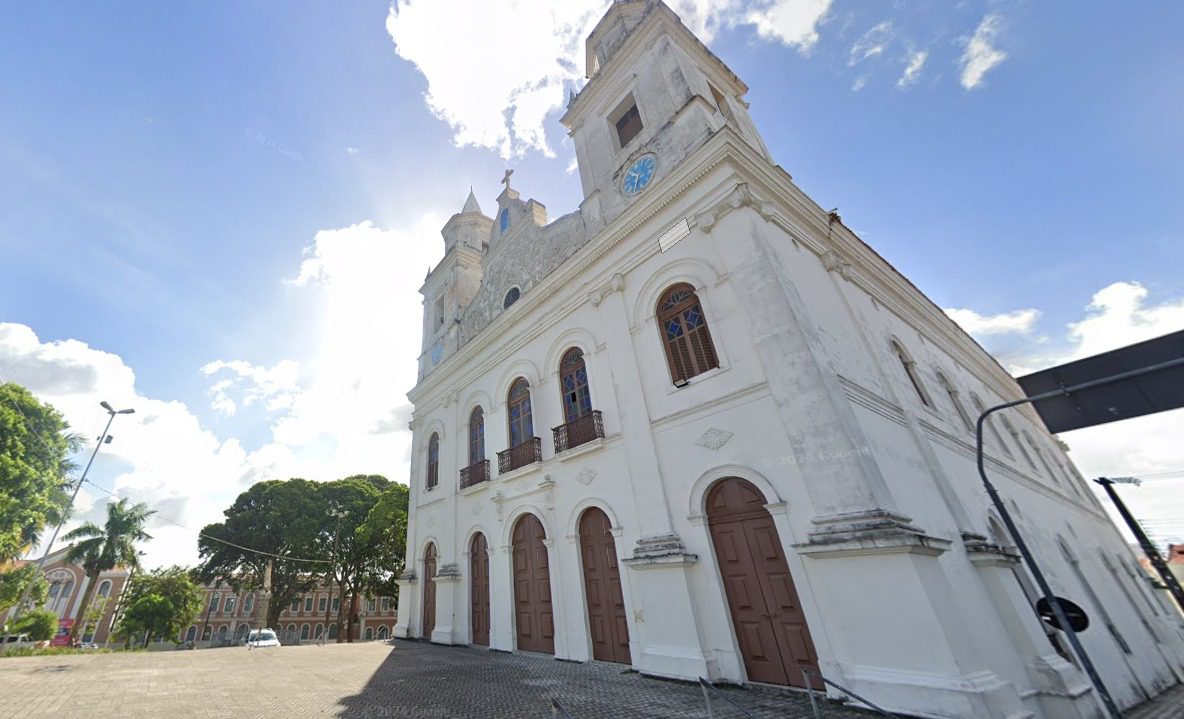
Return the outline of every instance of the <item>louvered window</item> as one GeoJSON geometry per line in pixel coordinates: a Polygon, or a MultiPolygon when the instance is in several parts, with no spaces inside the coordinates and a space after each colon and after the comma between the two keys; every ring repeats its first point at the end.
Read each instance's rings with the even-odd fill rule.
{"type": "Polygon", "coordinates": [[[921,402],[928,407],[932,407],[932,403],[925,389],[917,372],[915,363],[899,343],[892,341],[891,346],[921,402]]]}
{"type": "Polygon", "coordinates": [[[485,458],[484,429],[484,417],[482,407],[476,407],[472,412],[470,416],[469,427],[469,464],[473,466],[485,458]]]}
{"type": "Polygon", "coordinates": [[[592,409],[586,366],[583,358],[582,351],[578,348],[572,348],[565,353],[561,361],[560,369],[564,411],[566,422],[570,423],[579,418],[591,413],[592,409]]]}
{"type": "Polygon", "coordinates": [[[659,302],[657,316],[673,381],[677,383],[703,373],[719,365],[706,320],[699,300],[690,284],[681,284],[668,289],[659,302]]]}
{"type": "Polygon", "coordinates": [[[533,437],[533,429],[529,385],[525,379],[519,378],[512,385],[508,395],[508,411],[510,442],[510,447],[517,447],[533,437]]]}
{"type": "Polygon", "coordinates": [[[426,489],[432,489],[438,485],[439,477],[439,439],[437,434],[433,433],[429,441],[428,454],[428,464],[426,484],[426,489]]]}

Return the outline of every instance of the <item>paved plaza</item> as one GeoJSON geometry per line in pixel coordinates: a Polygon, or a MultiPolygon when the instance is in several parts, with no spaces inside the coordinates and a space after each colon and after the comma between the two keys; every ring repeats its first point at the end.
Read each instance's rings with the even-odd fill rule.
{"type": "MultiPolygon", "coordinates": [[[[551,717],[551,699],[558,699],[575,719],[626,717],[660,719],[708,716],[698,686],[641,677],[622,666],[599,663],[586,665],[556,661],[548,657],[492,653],[484,650],[399,642],[394,649],[387,643],[288,647],[266,650],[229,649],[0,659],[0,717],[19,719],[79,717],[90,719],[164,718],[187,719],[342,717],[421,717],[433,719],[551,717]]],[[[757,718],[813,718],[809,700],[802,692],[731,688],[720,690],[757,718]]],[[[1184,689],[1171,691],[1174,701],[1129,714],[1130,719],[1166,719],[1184,716],[1184,689]]],[[[873,715],[828,702],[822,706],[822,716],[831,719],[862,719],[873,715]]],[[[713,704],[718,719],[740,718],[744,715],[721,699],[713,704]]]]}

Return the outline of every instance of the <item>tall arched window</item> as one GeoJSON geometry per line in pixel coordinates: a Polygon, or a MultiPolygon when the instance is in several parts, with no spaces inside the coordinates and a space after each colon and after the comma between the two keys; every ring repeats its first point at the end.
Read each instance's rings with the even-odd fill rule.
{"type": "Polygon", "coordinates": [[[1040,462],[1044,470],[1045,474],[1059,484],[1061,481],[1060,477],[1055,473],[1045,457],[1043,452],[1033,439],[1029,433],[1025,430],[1023,434],[1029,445],[1033,450],[1037,458],[1040,462]]]}
{"type": "Polygon", "coordinates": [[[691,285],[684,283],[671,287],[662,296],[657,307],[657,319],[662,336],[672,380],[677,384],[719,366],[718,360],[700,302],[691,285]]]}
{"type": "Polygon", "coordinates": [[[560,365],[561,386],[565,419],[569,423],[581,417],[591,413],[592,409],[587,373],[582,351],[578,348],[571,348],[563,355],[560,365]]]}
{"type": "Polygon", "coordinates": [[[253,612],[255,595],[252,593],[246,595],[244,602],[243,609],[243,615],[249,615],[253,612]]]}
{"type": "Polygon", "coordinates": [[[508,230],[510,222],[510,216],[508,208],[504,208],[500,213],[499,224],[499,229],[500,233],[504,233],[508,230]]]}
{"type": "Polygon", "coordinates": [[[510,447],[516,447],[526,442],[533,437],[533,429],[529,383],[523,378],[519,378],[512,384],[507,397],[510,447]]]}
{"type": "Polygon", "coordinates": [[[97,596],[101,598],[105,598],[109,597],[112,585],[111,580],[103,580],[99,585],[97,592],[97,596]]]}
{"type": "Polygon", "coordinates": [[[904,370],[918,397],[925,406],[931,407],[932,404],[917,373],[916,364],[900,344],[896,340],[892,340],[890,344],[893,351],[904,370]]]}
{"type": "Polygon", "coordinates": [[[439,438],[437,433],[433,433],[429,439],[428,450],[428,460],[426,484],[426,489],[431,489],[437,486],[439,481],[439,438]]]}
{"type": "Polygon", "coordinates": [[[484,425],[484,416],[483,409],[478,406],[471,413],[469,421],[469,465],[475,465],[485,458],[484,425]]]}
{"type": "Polygon", "coordinates": [[[959,398],[959,394],[945,375],[939,371],[936,375],[945,392],[946,392],[960,419],[965,428],[971,432],[975,432],[975,427],[959,398]]]}
{"type": "Polygon", "coordinates": [[[1000,419],[1006,430],[1032,470],[1037,470],[1036,466],[1031,456],[1024,445],[1019,433],[1014,426],[1005,415],[1000,414],[1000,419]]]}
{"type": "MultiPolygon", "coordinates": [[[[1010,458],[1014,458],[1014,456],[995,425],[993,416],[986,418],[984,424],[1006,456],[1010,458]]],[[[987,410],[983,402],[977,395],[972,393],[971,398],[973,405],[980,416],[987,410]]]]}

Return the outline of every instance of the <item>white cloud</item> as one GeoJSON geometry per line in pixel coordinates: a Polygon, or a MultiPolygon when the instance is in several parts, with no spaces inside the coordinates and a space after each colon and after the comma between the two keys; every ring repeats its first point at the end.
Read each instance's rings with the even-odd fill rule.
{"type": "MultiPolygon", "coordinates": [[[[436,0],[395,0],[385,23],[398,55],[416,66],[427,81],[426,103],[431,112],[451,126],[455,145],[492,149],[506,159],[535,150],[551,158],[555,155],[546,137],[547,120],[566,102],[566,89],[578,86],[584,78],[585,39],[608,7],[603,0],[460,0],[446,3],[436,0]]],[[[721,26],[752,25],[760,37],[807,53],[819,39],[818,26],[824,21],[832,0],[673,0],[670,5],[688,27],[707,43],[721,26]]]]}
{"type": "Polygon", "coordinates": [[[902,88],[910,86],[916,83],[920,78],[921,73],[929,54],[926,50],[910,52],[907,57],[906,66],[902,74],[897,82],[897,86],[902,88]]]}
{"type": "MultiPolygon", "coordinates": [[[[1149,305],[1147,289],[1135,282],[1116,282],[1094,293],[1080,320],[1069,323],[1059,350],[1049,350],[1047,342],[1028,345],[1026,354],[1020,352],[1008,366],[1017,375],[1089,356],[1184,329],[1184,296],[1149,305]]],[[[1071,447],[1071,455],[1085,477],[1159,474],[1184,470],[1184,445],[1178,440],[1184,409],[1064,433],[1061,438],[1071,447]]],[[[1164,528],[1159,534],[1164,540],[1184,541],[1184,529],[1178,522],[1184,511],[1184,472],[1176,477],[1148,483],[1141,488],[1125,487],[1119,490],[1137,518],[1151,520],[1164,528]],[[1176,523],[1177,531],[1168,531],[1169,522],[1176,523]]],[[[947,310],[986,320],[978,325],[955,318],[968,331],[982,339],[989,349],[1009,323],[990,322],[995,318],[1021,315],[1036,310],[1022,310],[986,318],[970,310],[947,310]]],[[[1028,328],[1016,331],[1030,332],[1031,323],[1015,322],[1015,326],[1028,328]]],[[[1098,490],[1103,505],[1111,509],[1111,502],[1098,490]]]]}
{"type": "MultiPolygon", "coordinates": [[[[134,408],[135,414],[117,416],[110,429],[115,441],[102,448],[87,480],[135,501],[143,501],[161,510],[149,528],[155,539],[146,544],[148,564],[191,563],[196,557],[195,529],[221,517],[221,511],[241,489],[240,479],[249,469],[246,452],[236,440],[221,440],[205,428],[183,403],[147,397],[138,391],[133,370],[117,355],[93,348],[77,340],[42,342],[28,325],[0,322],[0,381],[16,381],[59,410],[74,430],[88,440],[87,457],[109,416],[98,405],[104,399],[117,408],[134,408]],[[170,521],[180,522],[195,531],[180,530],[165,524],[170,521]]],[[[73,522],[88,519],[101,522],[108,495],[86,484],[80,494],[73,522]]]]}
{"type": "Polygon", "coordinates": [[[290,407],[295,392],[300,369],[299,363],[289,360],[284,360],[269,368],[258,366],[239,360],[229,362],[218,360],[206,364],[201,369],[202,373],[209,376],[230,373],[230,377],[224,377],[212,385],[208,391],[212,398],[214,408],[227,416],[234,416],[239,404],[246,408],[262,399],[268,411],[290,407]],[[230,397],[230,391],[241,388],[241,399],[237,402],[230,397]]]}
{"type": "Polygon", "coordinates": [[[765,39],[775,40],[789,47],[795,48],[804,53],[808,53],[819,40],[818,26],[824,21],[832,0],[777,0],[766,7],[751,9],[745,17],[745,22],[754,26],[759,36],[765,39]]]}
{"type": "Polygon", "coordinates": [[[948,308],[943,310],[968,333],[978,336],[984,336],[1011,333],[1029,333],[1040,316],[1040,311],[1033,309],[1026,309],[992,315],[983,315],[971,309],[948,308]]]}
{"type": "Polygon", "coordinates": [[[851,88],[853,92],[858,92],[863,89],[866,85],[869,79],[868,75],[864,74],[859,76],[854,80],[851,88]]]}
{"type": "MultiPolygon", "coordinates": [[[[17,381],[60,410],[77,432],[90,439],[99,436],[107,416],[97,404],[106,399],[118,408],[133,407],[136,414],[117,417],[111,430],[116,440],[103,448],[88,479],[120,496],[146,502],[160,511],[150,528],[155,539],[145,545],[147,566],[196,562],[196,530],[216,520],[240,492],[258,480],[297,477],[328,481],[355,473],[380,473],[395,481],[405,481],[410,448],[408,391],[415,382],[421,330],[420,287],[425,270],[438,259],[443,247],[438,233],[446,218],[428,213],[411,227],[385,230],[369,222],[317,233],[290,285],[319,294],[316,339],[306,354],[267,365],[237,358],[208,362],[199,372],[210,380],[211,407],[227,416],[255,404],[271,413],[270,432],[257,447],[247,450],[237,438],[219,438],[183,403],[144,396],[136,387],[135,372],[118,356],[74,340],[43,342],[25,325],[0,323],[0,381],[17,381]]],[[[88,486],[81,491],[76,519],[99,520],[109,495],[88,486]]]]}
{"type": "Polygon", "coordinates": [[[359,150],[358,148],[354,147],[346,147],[346,152],[350,155],[354,155],[358,154],[359,150]]]}
{"type": "Polygon", "coordinates": [[[852,67],[863,61],[883,54],[887,47],[896,38],[896,32],[891,21],[886,20],[879,23],[871,28],[852,44],[849,50],[847,65],[852,67]]]}
{"type": "Polygon", "coordinates": [[[385,25],[399,55],[417,66],[429,83],[425,100],[430,110],[454,129],[454,142],[459,146],[472,145],[496,150],[504,159],[531,149],[553,156],[545,136],[543,118],[563,103],[565,86],[576,81],[583,74],[579,57],[583,42],[603,8],[592,0],[573,0],[557,3],[547,0],[488,1],[472,0],[444,3],[437,0],[399,0],[392,5],[385,25]]]}
{"type": "Polygon", "coordinates": [[[1158,305],[1146,306],[1148,290],[1136,282],[1115,282],[1092,295],[1085,319],[1069,324],[1069,338],[1077,344],[1068,359],[1081,358],[1184,329],[1184,298],[1158,305]]]}
{"type": "Polygon", "coordinates": [[[995,43],[1002,30],[1002,17],[996,13],[989,13],[984,17],[967,43],[965,50],[960,59],[962,70],[960,78],[962,86],[969,91],[980,86],[986,74],[1005,60],[1007,55],[996,47],[995,43]]]}
{"type": "MultiPolygon", "coordinates": [[[[421,331],[421,298],[418,293],[426,269],[438,260],[444,244],[438,239],[445,217],[426,213],[413,227],[385,230],[368,221],[344,228],[318,231],[290,285],[318,294],[319,316],[315,342],[305,356],[264,368],[244,360],[210,362],[202,371],[213,377],[233,371],[234,388],[275,410],[269,443],[251,453],[251,480],[295,476],[323,481],[357,473],[381,473],[394,480],[404,480],[411,436],[407,428],[410,406],[404,395],[415,384],[421,331]]],[[[210,387],[215,410],[227,392],[224,376],[210,387]]]]}

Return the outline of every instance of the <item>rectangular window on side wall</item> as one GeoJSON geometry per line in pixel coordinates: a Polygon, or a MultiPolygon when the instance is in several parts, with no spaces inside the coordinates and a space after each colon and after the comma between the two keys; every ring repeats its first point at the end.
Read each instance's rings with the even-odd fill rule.
{"type": "Polygon", "coordinates": [[[633,96],[629,95],[619,103],[616,109],[610,114],[609,119],[615,130],[620,149],[626,147],[642,130],[643,126],[639,111],[633,96]]]}

